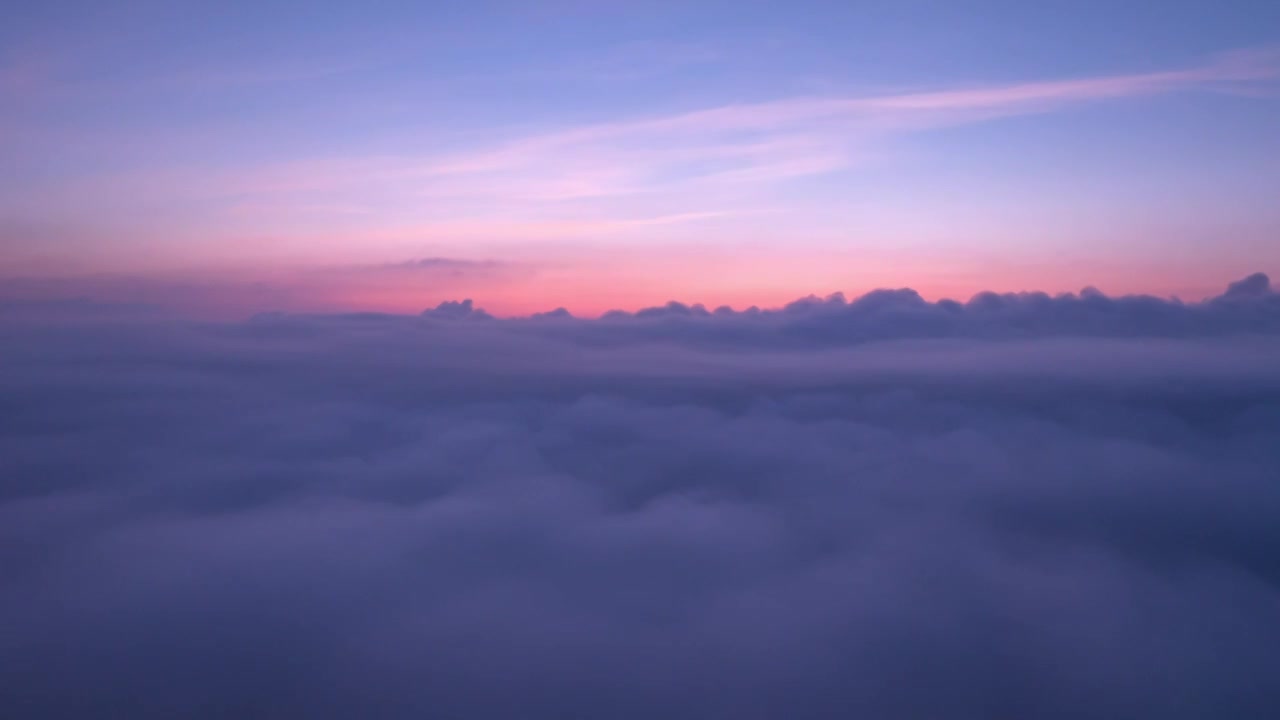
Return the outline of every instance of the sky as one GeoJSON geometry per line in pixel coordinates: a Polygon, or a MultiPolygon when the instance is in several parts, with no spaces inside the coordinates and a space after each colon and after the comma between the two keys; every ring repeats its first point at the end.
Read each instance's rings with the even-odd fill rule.
{"type": "Polygon", "coordinates": [[[1280,286],[1280,2],[1203,1],[721,2],[34,2],[0,8],[0,717],[564,719],[1279,718],[1280,702],[1280,286]]]}
{"type": "Polygon", "coordinates": [[[1280,94],[1280,6],[1264,1],[1078,2],[597,2],[569,0],[534,3],[29,3],[5,10],[0,40],[0,285],[8,298],[79,297],[160,305],[199,315],[238,317],[269,310],[419,310],[466,296],[498,315],[522,315],[562,306],[583,315],[677,302],[774,307],[805,295],[911,286],[930,298],[967,298],[980,290],[1074,292],[1083,287],[1199,300],[1240,276],[1280,267],[1280,94]]]}

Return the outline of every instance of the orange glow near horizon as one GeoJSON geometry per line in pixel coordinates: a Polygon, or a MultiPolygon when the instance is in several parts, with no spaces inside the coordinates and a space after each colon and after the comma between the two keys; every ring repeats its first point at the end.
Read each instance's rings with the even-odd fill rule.
{"type": "Polygon", "coordinates": [[[295,288],[300,302],[318,308],[416,313],[448,300],[472,299],[477,306],[499,317],[525,316],[564,307],[576,316],[595,317],[613,310],[633,311],[674,301],[713,309],[726,305],[738,310],[749,307],[776,308],[809,295],[823,297],[839,292],[851,300],[875,289],[909,287],[931,302],[946,298],[964,301],[983,291],[1008,292],[1041,291],[1054,295],[1094,286],[1111,295],[1142,294],[1196,301],[1222,292],[1227,283],[1252,272],[1253,268],[1222,273],[1220,282],[1208,285],[1176,272],[1135,274],[1126,268],[1011,268],[999,273],[976,268],[968,272],[901,266],[902,272],[844,262],[817,263],[813,258],[705,256],[676,263],[650,263],[624,258],[578,267],[555,266],[492,276],[425,278],[379,276],[356,282],[338,282],[328,285],[306,283],[295,288]]]}
{"type": "Polygon", "coordinates": [[[499,317],[525,316],[562,307],[579,317],[594,317],[613,310],[633,311],[677,301],[688,305],[776,308],[806,296],[825,297],[838,291],[851,300],[878,288],[912,288],[929,302],[947,298],[963,301],[982,291],[1073,293],[1091,285],[1110,295],[1143,294],[1194,301],[1220,293],[1228,283],[1262,269],[1223,261],[1220,268],[1189,268],[1155,262],[1044,263],[979,260],[958,255],[923,257],[903,251],[810,248],[806,251],[783,252],[774,247],[629,246],[609,250],[564,248],[541,255],[508,253],[514,259],[464,260],[431,257],[403,263],[291,267],[282,263],[189,271],[158,271],[146,274],[64,276],[61,281],[35,288],[45,298],[87,297],[99,301],[166,305],[184,314],[232,320],[267,311],[316,312],[372,311],[415,314],[445,301],[472,299],[477,307],[499,317]]]}

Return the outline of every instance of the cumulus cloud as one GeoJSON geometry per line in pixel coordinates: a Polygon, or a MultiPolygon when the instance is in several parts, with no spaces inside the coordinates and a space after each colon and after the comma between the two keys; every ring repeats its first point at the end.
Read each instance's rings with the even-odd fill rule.
{"type": "Polygon", "coordinates": [[[448,319],[492,319],[491,315],[482,310],[474,307],[472,299],[467,299],[462,301],[446,301],[439,304],[436,308],[427,310],[422,313],[422,317],[448,319]]]}
{"type": "Polygon", "coordinates": [[[1239,281],[1231,283],[1222,297],[1223,300],[1240,299],[1253,299],[1272,295],[1269,277],[1262,273],[1255,273],[1239,281]]]}
{"type": "Polygon", "coordinates": [[[1274,717],[1280,710],[1273,677],[1280,650],[1280,299],[1257,275],[1202,304],[1106,295],[981,295],[966,303],[927,303],[909,289],[801,301],[778,310],[712,310],[679,304],[585,321],[559,312],[522,320],[491,319],[467,301],[415,315],[265,315],[243,323],[194,323],[72,306],[53,320],[10,305],[0,320],[0,713],[7,717],[1038,717],[1274,717]]]}

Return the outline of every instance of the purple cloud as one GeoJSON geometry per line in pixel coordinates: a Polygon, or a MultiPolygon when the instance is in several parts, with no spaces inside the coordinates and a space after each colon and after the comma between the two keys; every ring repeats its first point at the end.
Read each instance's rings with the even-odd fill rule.
{"type": "Polygon", "coordinates": [[[75,305],[52,320],[27,306],[6,305],[0,329],[0,715],[19,717],[657,717],[1268,717],[1280,711],[1272,680],[1280,643],[1280,300],[1260,275],[1203,304],[1137,297],[982,294],[967,303],[928,303],[908,289],[801,301],[776,311],[712,311],[680,304],[588,321],[567,316],[469,322],[483,312],[464,300],[418,315],[265,315],[243,323],[194,323],[75,305]]]}

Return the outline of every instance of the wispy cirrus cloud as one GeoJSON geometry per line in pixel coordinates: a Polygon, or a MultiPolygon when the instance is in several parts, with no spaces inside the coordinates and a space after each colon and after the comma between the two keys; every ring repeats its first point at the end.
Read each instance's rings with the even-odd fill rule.
{"type": "Polygon", "coordinates": [[[379,153],[295,157],[266,163],[249,161],[212,167],[150,167],[15,190],[6,200],[16,212],[38,207],[74,208],[88,220],[105,222],[128,208],[130,217],[158,218],[175,205],[198,207],[199,220],[170,232],[202,240],[209,253],[256,258],[265,251],[256,238],[271,236],[273,252],[328,251],[340,241],[309,242],[319,234],[359,238],[368,258],[417,251],[406,243],[429,237],[431,252],[456,253],[461,244],[580,241],[711,220],[728,224],[774,205],[787,206],[775,193],[794,182],[884,161],[895,139],[934,129],[1051,112],[1084,105],[1190,92],[1253,93],[1272,91],[1280,74],[1280,54],[1273,49],[1224,53],[1197,65],[1169,70],[1029,82],[869,93],[794,96],[753,103],[727,104],[536,131],[485,131],[492,139],[461,148],[456,137],[432,143],[421,138],[382,142],[379,153]]]}
{"type": "Polygon", "coordinates": [[[648,190],[699,181],[742,180],[767,181],[837,169],[851,163],[857,143],[871,137],[1052,110],[1075,104],[1196,90],[1223,91],[1252,88],[1280,77],[1280,52],[1270,50],[1228,52],[1196,67],[1170,71],[863,96],[796,97],[758,103],[729,105],[636,120],[591,125],[523,138],[499,147],[437,160],[422,169],[427,178],[502,175],[534,170],[568,185],[571,178],[601,194],[648,190]],[[604,167],[613,169],[606,182],[598,182],[604,167]]]}
{"type": "MultiPolygon", "coordinates": [[[[1196,66],[1164,71],[872,94],[787,97],[763,102],[732,104],[520,134],[460,151],[448,149],[310,158],[195,173],[163,172],[160,183],[184,187],[197,194],[234,197],[236,205],[297,196],[306,208],[375,208],[359,201],[360,193],[374,193],[378,198],[463,199],[517,203],[558,203],[643,194],[683,194],[694,188],[766,184],[853,167],[885,138],[930,129],[1052,111],[1082,104],[1194,91],[1252,93],[1271,88],[1280,74],[1280,49],[1256,49],[1224,53],[1196,66]],[[339,201],[316,200],[324,192],[342,193],[339,201]]],[[[308,72],[339,72],[345,65],[308,72]]],[[[706,209],[685,207],[670,212],[702,211],[706,209]]],[[[146,189],[135,180],[130,191],[146,189]]],[[[22,78],[14,69],[14,84],[22,78]]]]}
{"type": "Polygon", "coordinates": [[[545,204],[639,195],[683,194],[690,190],[767,184],[849,168],[869,153],[868,144],[888,137],[935,128],[1052,111],[1080,104],[1192,91],[1239,92],[1269,86],[1280,74],[1280,54],[1272,49],[1226,53],[1194,67],[1165,71],[868,95],[792,97],[763,102],[725,105],[649,117],[583,125],[521,136],[468,151],[323,160],[259,169],[243,188],[248,192],[285,193],[376,184],[385,192],[388,183],[412,197],[545,204]]]}

